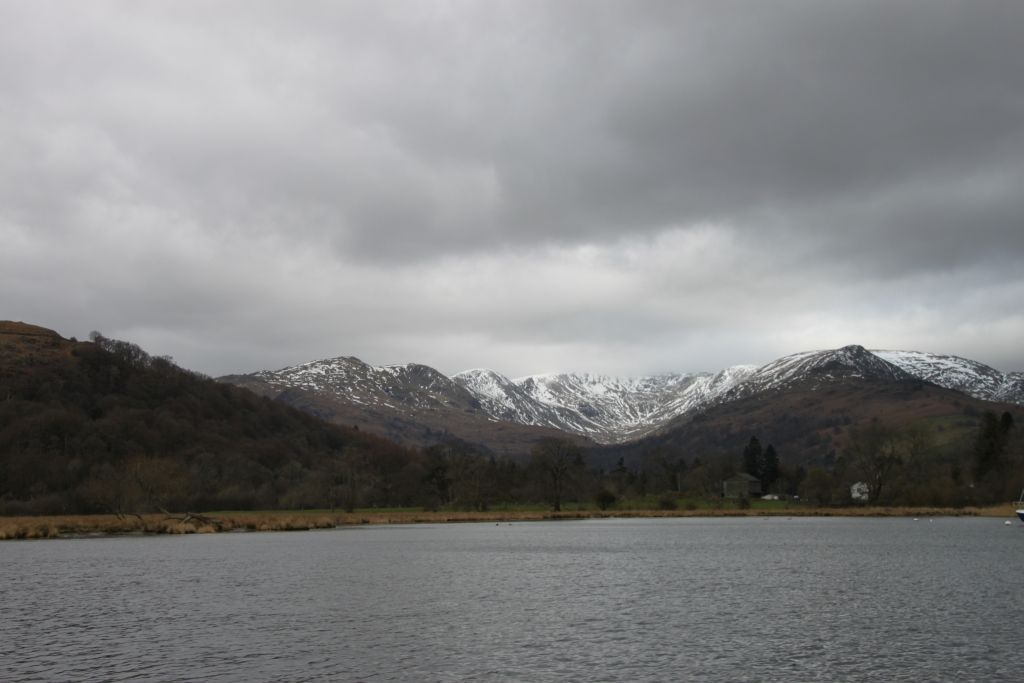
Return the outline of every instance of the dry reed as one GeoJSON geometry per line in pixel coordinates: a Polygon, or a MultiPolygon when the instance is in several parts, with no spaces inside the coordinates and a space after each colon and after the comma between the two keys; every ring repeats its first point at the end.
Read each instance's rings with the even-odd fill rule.
{"type": "Polygon", "coordinates": [[[228,512],[183,520],[154,514],[121,518],[111,515],[92,515],[33,517],[0,517],[0,540],[19,539],[38,539],[100,535],[213,533],[231,531],[286,531],[324,529],[350,525],[479,522],[512,522],[556,520],[619,518],[726,517],[795,517],[799,516],[830,517],[942,517],[951,516],[1014,517],[1014,504],[1005,504],[981,508],[901,507],[867,507],[833,508],[796,507],[765,510],[749,509],[647,510],[575,510],[556,512],[539,510],[495,511],[480,512],[403,510],[380,512],[362,510],[354,512],[294,511],[228,512]]]}

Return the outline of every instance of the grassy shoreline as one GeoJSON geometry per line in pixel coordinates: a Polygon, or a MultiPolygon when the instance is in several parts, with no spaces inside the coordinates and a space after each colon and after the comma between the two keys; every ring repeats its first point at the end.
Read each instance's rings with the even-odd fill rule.
{"type": "Polygon", "coordinates": [[[119,518],[113,515],[81,515],[26,517],[0,517],[0,540],[59,538],[113,535],[216,533],[247,531],[297,531],[369,524],[393,524],[499,522],[625,518],[759,517],[929,517],[970,516],[1013,519],[1016,515],[1014,503],[987,507],[953,508],[929,507],[851,507],[843,508],[791,507],[768,509],[709,508],[693,510],[616,510],[578,509],[561,511],[512,509],[486,511],[358,510],[351,513],[336,511],[242,511],[209,513],[191,518],[170,518],[162,513],[119,518]]]}

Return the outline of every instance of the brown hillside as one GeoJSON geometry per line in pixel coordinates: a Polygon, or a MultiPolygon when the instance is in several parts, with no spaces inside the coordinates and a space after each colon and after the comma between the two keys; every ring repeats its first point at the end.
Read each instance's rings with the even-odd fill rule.
{"type": "Polygon", "coordinates": [[[55,331],[21,322],[7,321],[0,321],[0,384],[6,379],[32,372],[33,368],[47,365],[64,358],[70,357],[77,343],[63,338],[55,331]]]}
{"type": "Polygon", "coordinates": [[[60,339],[60,335],[56,332],[42,327],[17,321],[0,321],[0,335],[33,336],[55,338],[60,339]]]}

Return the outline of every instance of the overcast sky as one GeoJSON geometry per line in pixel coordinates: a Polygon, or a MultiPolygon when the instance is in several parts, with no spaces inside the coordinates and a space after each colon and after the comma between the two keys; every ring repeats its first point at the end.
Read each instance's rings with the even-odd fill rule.
{"type": "Polygon", "coordinates": [[[708,370],[848,344],[962,354],[1006,371],[1024,369],[1024,2],[871,1],[629,2],[568,1],[452,2],[135,2],[0,1],[0,318],[25,320],[82,338],[94,329],[210,375],[249,371],[350,354],[374,364],[422,362],[447,373],[486,366],[511,376],[565,370],[621,374],[708,370]]]}

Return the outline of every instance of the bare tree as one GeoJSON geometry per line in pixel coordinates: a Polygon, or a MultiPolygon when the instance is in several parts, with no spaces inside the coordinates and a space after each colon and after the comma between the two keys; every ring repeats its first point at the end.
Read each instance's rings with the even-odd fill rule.
{"type": "Polygon", "coordinates": [[[583,467],[582,450],[577,444],[565,439],[548,438],[540,441],[533,447],[531,454],[530,467],[536,472],[555,511],[560,511],[566,490],[576,474],[583,467]]]}
{"type": "Polygon", "coordinates": [[[851,463],[857,473],[865,478],[868,489],[869,500],[876,502],[880,500],[883,490],[896,470],[902,466],[906,457],[907,447],[905,436],[895,429],[878,423],[873,423],[865,427],[852,431],[850,449],[851,463]]]}
{"type": "Polygon", "coordinates": [[[368,454],[362,449],[356,446],[351,446],[344,449],[339,461],[341,477],[340,491],[343,509],[347,512],[352,512],[366,500],[373,486],[373,477],[370,467],[370,459],[368,454]]]}

